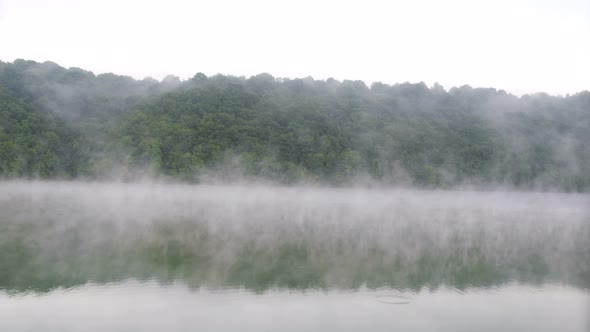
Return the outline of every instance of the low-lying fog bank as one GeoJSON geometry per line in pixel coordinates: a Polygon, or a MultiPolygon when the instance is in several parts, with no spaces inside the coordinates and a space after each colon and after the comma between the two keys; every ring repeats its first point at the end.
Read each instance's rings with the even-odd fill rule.
{"type": "Polygon", "coordinates": [[[0,184],[0,288],[12,291],[33,290],[40,291],[95,282],[110,282],[132,278],[166,282],[181,281],[192,287],[244,287],[255,290],[274,288],[331,288],[386,287],[414,289],[444,285],[458,288],[491,286],[514,281],[533,284],[551,282],[590,289],[590,196],[578,194],[370,189],[341,189],[252,185],[194,185],[8,181],[0,184]]]}

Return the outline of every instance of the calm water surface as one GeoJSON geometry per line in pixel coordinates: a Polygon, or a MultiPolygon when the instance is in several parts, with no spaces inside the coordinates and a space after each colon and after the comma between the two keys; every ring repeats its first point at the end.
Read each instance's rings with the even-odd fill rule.
{"type": "Polygon", "coordinates": [[[364,189],[278,188],[259,186],[194,186],[190,185],[0,182],[0,331],[380,331],[588,331],[590,324],[590,196],[573,194],[494,192],[458,192],[364,189]]]}

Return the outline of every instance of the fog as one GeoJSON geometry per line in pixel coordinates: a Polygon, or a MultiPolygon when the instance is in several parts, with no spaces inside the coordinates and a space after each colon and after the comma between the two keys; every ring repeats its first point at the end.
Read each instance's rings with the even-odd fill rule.
{"type": "Polygon", "coordinates": [[[586,289],[590,288],[590,196],[580,194],[372,189],[340,189],[302,186],[284,187],[258,184],[240,185],[189,185],[185,184],[9,181],[0,183],[0,266],[0,287],[12,291],[42,291],[94,282],[103,283],[133,279],[183,283],[189,286],[214,288],[243,287],[256,291],[272,289],[347,289],[391,287],[399,289],[490,287],[516,281],[527,284],[557,283],[586,289]]]}
{"type": "Polygon", "coordinates": [[[590,93],[586,91],[563,97],[541,93],[519,97],[494,88],[451,87],[447,90],[439,84],[428,87],[425,83],[373,84],[369,87],[362,81],[343,80],[287,79],[264,73],[247,78],[219,75],[209,77],[199,72],[186,81],[170,76],[160,82],[153,79],[138,80],[114,74],[97,74],[78,68],[64,68],[53,62],[40,63],[20,59],[10,63],[0,62],[0,108],[7,111],[0,114],[0,178],[132,180],[148,177],[195,183],[205,183],[216,177],[232,181],[240,179],[288,184],[354,185],[433,188],[460,188],[466,186],[482,189],[508,187],[523,190],[590,192],[590,151],[588,147],[590,119],[590,93]]]}

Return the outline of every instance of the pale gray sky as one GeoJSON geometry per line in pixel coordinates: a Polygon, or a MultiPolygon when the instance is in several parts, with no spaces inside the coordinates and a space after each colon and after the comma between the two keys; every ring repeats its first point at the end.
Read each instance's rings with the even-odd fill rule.
{"type": "Polygon", "coordinates": [[[386,83],[417,82],[423,81],[429,85],[439,81],[445,88],[467,84],[477,87],[494,87],[518,94],[544,91],[553,94],[567,94],[590,89],[590,0],[501,0],[485,1],[453,0],[445,1],[427,0],[401,1],[241,0],[190,1],[172,0],[102,0],[98,1],[66,0],[0,0],[0,61],[11,61],[21,58],[39,61],[51,60],[65,67],[78,67],[98,73],[111,72],[142,78],[150,76],[160,79],[170,73],[187,79],[199,71],[211,75],[217,73],[247,76],[267,72],[277,77],[304,77],[310,75],[317,79],[359,79],[369,83],[379,81],[386,83]]]}

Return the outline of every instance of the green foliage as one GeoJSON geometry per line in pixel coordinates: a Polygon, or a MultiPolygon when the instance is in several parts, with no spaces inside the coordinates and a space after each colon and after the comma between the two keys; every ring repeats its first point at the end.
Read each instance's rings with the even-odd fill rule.
{"type": "Polygon", "coordinates": [[[390,85],[375,83],[369,88],[363,82],[305,79],[277,79],[266,73],[248,79],[219,75],[208,77],[200,72],[186,82],[170,76],[161,82],[151,79],[138,81],[128,77],[109,74],[97,75],[77,68],[65,69],[55,64],[18,60],[13,63],[0,63],[0,112],[2,121],[0,135],[1,174],[8,176],[38,175],[48,177],[64,175],[101,176],[118,167],[130,171],[138,169],[187,181],[198,181],[208,176],[265,178],[284,183],[315,182],[346,184],[362,179],[383,184],[403,184],[431,187],[450,187],[462,184],[482,185],[499,184],[528,189],[558,188],[569,191],[587,191],[590,187],[590,138],[590,92],[582,92],[572,96],[556,97],[540,94],[518,97],[493,89],[453,88],[446,92],[439,84],[430,89],[423,83],[390,85]]]}
{"type": "Polygon", "coordinates": [[[0,176],[36,176],[44,178],[51,177],[72,177],[77,175],[78,168],[83,159],[79,148],[80,138],[75,132],[65,126],[63,122],[50,115],[38,111],[0,88],[0,176]]]}

